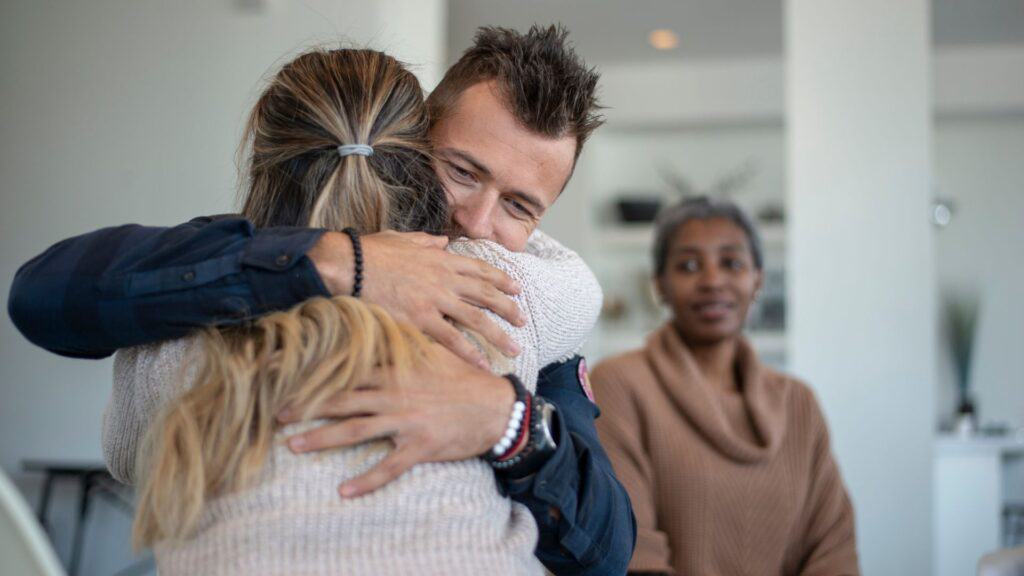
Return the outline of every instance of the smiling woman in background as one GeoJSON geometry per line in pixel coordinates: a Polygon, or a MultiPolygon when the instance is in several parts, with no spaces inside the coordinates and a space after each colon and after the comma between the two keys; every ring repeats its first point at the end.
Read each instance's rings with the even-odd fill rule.
{"type": "Polygon", "coordinates": [[[825,419],[809,387],[762,364],[742,332],[747,313],[763,283],[761,245],[751,222],[734,204],[695,198],[670,207],[658,217],[654,253],[657,292],[672,311],[672,319],[649,336],[644,348],[603,361],[593,372],[593,385],[603,416],[596,423],[616,472],[631,496],[638,526],[638,540],[629,573],[672,574],[844,575],[859,574],[852,507],[831,450],[825,419]]]}

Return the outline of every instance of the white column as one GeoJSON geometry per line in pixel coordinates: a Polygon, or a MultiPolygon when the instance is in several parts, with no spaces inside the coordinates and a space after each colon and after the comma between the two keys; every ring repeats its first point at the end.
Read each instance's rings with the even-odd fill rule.
{"type": "Polygon", "coordinates": [[[930,194],[929,0],[786,0],[789,248],[789,341],[792,371],[815,387],[829,420],[836,454],[855,504],[862,568],[865,574],[928,574],[930,570],[931,464],[936,350],[933,239],[927,216],[930,194]]]}

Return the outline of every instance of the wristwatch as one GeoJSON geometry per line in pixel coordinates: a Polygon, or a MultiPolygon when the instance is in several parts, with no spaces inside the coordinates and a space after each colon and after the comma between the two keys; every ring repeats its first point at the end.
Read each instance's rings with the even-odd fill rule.
{"type": "Polygon", "coordinates": [[[557,411],[555,405],[538,396],[531,396],[531,411],[530,434],[527,444],[520,453],[511,459],[503,462],[495,462],[491,465],[503,475],[515,478],[521,478],[534,473],[541,468],[555,451],[557,447],[553,432],[554,428],[554,420],[557,411]]]}

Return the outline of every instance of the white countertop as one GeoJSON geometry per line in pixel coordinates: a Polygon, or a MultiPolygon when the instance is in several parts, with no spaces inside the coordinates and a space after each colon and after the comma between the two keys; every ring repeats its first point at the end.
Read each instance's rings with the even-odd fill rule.
{"type": "Polygon", "coordinates": [[[1009,454],[1024,453],[1024,436],[1018,432],[1016,435],[1012,434],[1004,436],[981,436],[963,437],[952,434],[941,434],[936,437],[934,445],[936,454],[961,454],[969,452],[981,453],[990,452],[997,452],[1009,454]]]}

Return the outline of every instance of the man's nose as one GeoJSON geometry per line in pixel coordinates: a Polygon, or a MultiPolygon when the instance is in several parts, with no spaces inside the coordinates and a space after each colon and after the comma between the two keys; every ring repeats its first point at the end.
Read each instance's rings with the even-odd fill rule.
{"type": "Polygon", "coordinates": [[[476,198],[455,208],[455,220],[466,236],[472,239],[492,239],[493,233],[493,203],[485,199],[476,198]]]}

